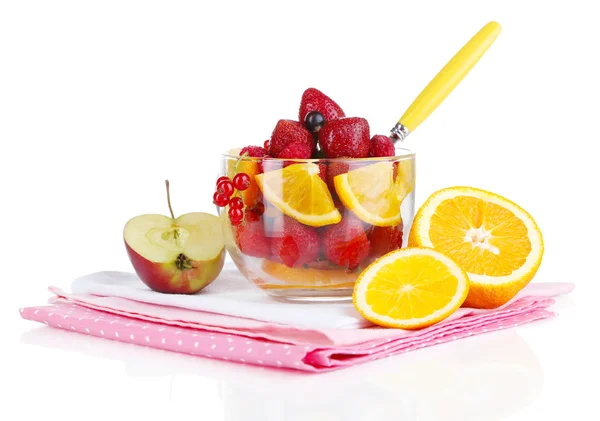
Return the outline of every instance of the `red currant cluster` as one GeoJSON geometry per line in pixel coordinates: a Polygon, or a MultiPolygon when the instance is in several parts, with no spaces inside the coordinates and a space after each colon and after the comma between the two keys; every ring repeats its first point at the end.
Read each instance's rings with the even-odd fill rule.
{"type": "Polygon", "coordinates": [[[216,187],[217,189],[213,196],[213,201],[216,206],[223,207],[229,205],[228,217],[233,225],[237,225],[242,222],[244,215],[244,201],[239,197],[232,197],[236,191],[245,191],[250,185],[250,177],[244,173],[239,173],[234,176],[233,180],[226,176],[219,177],[216,183],[216,187]]]}

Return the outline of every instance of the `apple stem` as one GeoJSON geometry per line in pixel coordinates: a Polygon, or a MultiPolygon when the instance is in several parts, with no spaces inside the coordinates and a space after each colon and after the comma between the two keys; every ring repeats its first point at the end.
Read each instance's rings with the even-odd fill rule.
{"type": "Polygon", "coordinates": [[[169,181],[167,180],[165,180],[166,189],[167,193],[167,198],[169,210],[172,218],[175,219],[175,217],[172,209],[170,197],[170,188],[169,181]]]}

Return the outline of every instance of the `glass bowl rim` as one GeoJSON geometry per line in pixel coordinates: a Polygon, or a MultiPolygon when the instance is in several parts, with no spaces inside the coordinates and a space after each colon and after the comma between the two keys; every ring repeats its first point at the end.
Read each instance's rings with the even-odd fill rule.
{"type": "MultiPolygon", "coordinates": [[[[276,162],[281,161],[290,162],[288,161],[310,163],[327,162],[331,161],[336,162],[348,161],[355,162],[369,162],[388,161],[392,160],[397,161],[401,160],[414,159],[417,157],[415,152],[403,147],[395,147],[396,154],[397,153],[402,150],[402,155],[395,154],[395,156],[381,157],[353,158],[320,158],[298,159],[289,158],[257,157],[245,157],[241,159],[252,161],[260,161],[264,160],[276,162]]],[[[222,153],[221,157],[225,159],[234,159],[236,160],[240,159],[240,155],[235,155],[228,153],[222,153]]]]}

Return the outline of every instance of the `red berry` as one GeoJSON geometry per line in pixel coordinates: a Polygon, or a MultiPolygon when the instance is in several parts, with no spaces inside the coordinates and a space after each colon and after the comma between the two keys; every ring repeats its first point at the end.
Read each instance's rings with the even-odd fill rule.
{"type": "Polygon", "coordinates": [[[230,201],[229,197],[218,192],[215,192],[213,196],[213,203],[220,207],[223,207],[228,205],[230,201]]]}
{"type": "Polygon", "coordinates": [[[234,176],[233,181],[233,187],[239,191],[243,191],[247,189],[250,185],[251,181],[250,182],[250,177],[245,173],[239,173],[234,176]]]}
{"type": "Polygon", "coordinates": [[[322,162],[317,164],[319,167],[319,177],[324,181],[326,181],[327,171],[327,164],[322,162]]]}
{"type": "Polygon", "coordinates": [[[312,152],[316,147],[316,143],[312,134],[306,129],[302,123],[291,120],[279,120],[272,134],[269,144],[269,155],[275,157],[279,157],[279,153],[283,150],[290,144],[297,142],[306,143],[312,152]]]}
{"type": "Polygon", "coordinates": [[[269,155],[266,149],[259,146],[247,146],[243,148],[242,148],[239,154],[241,156],[245,155],[249,157],[257,157],[261,158],[269,155]]]}
{"type": "Polygon", "coordinates": [[[307,114],[313,111],[317,111],[322,114],[326,121],[330,121],[345,117],[344,111],[342,110],[340,106],[327,96],[320,91],[314,88],[309,88],[303,93],[299,110],[299,120],[304,123],[307,115],[307,114]]]}
{"type": "Polygon", "coordinates": [[[244,216],[244,212],[240,209],[236,208],[230,208],[228,212],[229,220],[230,218],[231,223],[235,225],[239,224],[242,220],[244,216]]]}
{"type": "Polygon", "coordinates": [[[322,234],[325,256],[330,262],[348,269],[355,269],[368,257],[370,250],[370,243],[364,230],[362,222],[354,217],[350,216],[346,216],[340,223],[328,226],[324,229],[322,234]]]}
{"type": "Polygon", "coordinates": [[[269,149],[269,145],[270,141],[269,140],[265,140],[263,146],[265,150],[268,150],[269,149]]]}
{"type": "Polygon", "coordinates": [[[391,227],[379,227],[377,226],[373,227],[368,235],[369,240],[371,244],[371,251],[370,255],[375,258],[378,258],[394,250],[401,248],[403,240],[403,225],[401,222],[399,225],[391,227]]]}
{"type": "Polygon", "coordinates": [[[384,135],[376,135],[372,137],[371,142],[369,153],[369,157],[386,157],[395,156],[395,148],[393,143],[389,137],[384,135]]]}
{"type": "Polygon", "coordinates": [[[310,159],[312,154],[312,150],[310,145],[305,142],[295,142],[289,144],[279,153],[278,158],[301,159],[310,159]]]}
{"type": "Polygon", "coordinates": [[[337,197],[337,194],[334,183],[334,178],[339,175],[347,173],[349,170],[349,166],[348,162],[340,161],[331,161],[327,167],[326,178],[326,182],[331,193],[334,198],[337,197]]]}
{"type": "Polygon", "coordinates": [[[225,181],[231,181],[229,177],[227,176],[222,176],[217,179],[216,183],[217,187],[219,183],[225,181]]]}
{"type": "Polygon", "coordinates": [[[286,216],[283,220],[282,231],[277,233],[277,237],[272,238],[271,243],[271,249],[273,256],[281,260],[287,267],[298,267],[315,260],[319,256],[320,248],[319,236],[316,228],[307,226],[300,223],[293,219],[286,216]]]}
{"type": "Polygon", "coordinates": [[[235,197],[231,199],[229,204],[230,208],[235,209],[243,209],[244,205],[244,203],[242,199],[238,197],[235,197]]]}
{"type": "Polygon", "coordinates": [[[263,214],[265,210],[265,206],[262,201],[261,203],[260,200],[251,210],[259,216],[263,214]]]}
{"type": "Polygon", "coordinates": [[[217,186],[217,192],[230,198],[234,191],[234,187],[231,181],[227,180],[225,180],[220,182],[217,186]]]}
{"type": "Polygon", "coordinates": [[[235,230],[235,240],[241,252],[246,255],[263,258],[269,258],[271,255],[270,239],[265,234],[264,224],[262,219],[254,211],[247,211],[244,224],[237,226],[235,230]]]}
{"type": "Polygon", "coordinates": [[[370,142],[369,125],[366,119],[356,117],[352,117],[327,122],[322,129],[318,132],[319,143],[324,153],[326,158],[340,158],[344,157],[353,158],[363,158],[369,156],[370,142]]]}

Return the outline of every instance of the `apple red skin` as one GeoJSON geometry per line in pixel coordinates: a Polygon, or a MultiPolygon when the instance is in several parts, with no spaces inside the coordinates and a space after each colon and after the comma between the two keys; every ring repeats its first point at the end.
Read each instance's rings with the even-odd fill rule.
{"type": "Polygon", "coordinates": [[[181,270],[177,268],[175,262],[165,263],[158,263],[152,262],[143,257],[135,251],[125,242],[126,249],[130,260],[139,278],[151,289],[157,292],[176,294],[192,294],[196,293],[214,281],[220,273],[224,265],[226,253],[224,248],[218,256],[211,260],[202,262],[190,261],[194,267],[181,270]]]}

